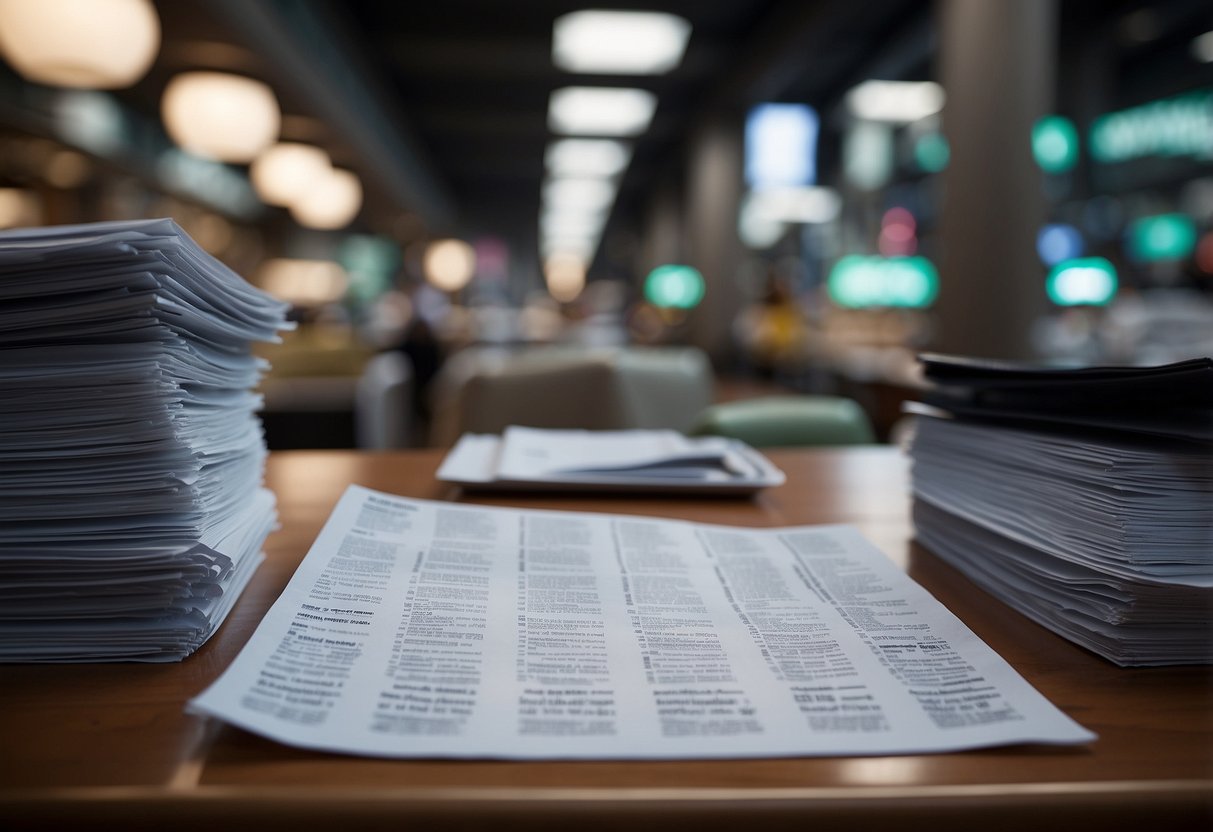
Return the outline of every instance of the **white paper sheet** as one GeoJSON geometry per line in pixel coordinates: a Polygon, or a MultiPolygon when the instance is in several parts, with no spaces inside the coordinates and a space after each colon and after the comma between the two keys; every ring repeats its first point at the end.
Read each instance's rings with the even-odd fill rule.
{"type": "Polygon", "coordinates": [[[745,494],[784,483],[785,476],[759,452],[737,440],[720,437],[687,437],[673,430],[634,430],[612,431],[559,430],[509,426],[501,436],[464,434],[436,472],[439,479],[469,488],[591,490],[621,490],[651,492],[745,494]]]}
{"type": "Polygon", "coordinates": [[[615,515],[512,510],[410,500],[353,486],[345,494],[290,583],[232,666],[190,707],[293,746],[390,757],[591,758],[712,758],[937,752],[1013,743],[1075,744],[1095,737],[1056,709],[958,620],[850,527],[738,528],[615,515]]]}

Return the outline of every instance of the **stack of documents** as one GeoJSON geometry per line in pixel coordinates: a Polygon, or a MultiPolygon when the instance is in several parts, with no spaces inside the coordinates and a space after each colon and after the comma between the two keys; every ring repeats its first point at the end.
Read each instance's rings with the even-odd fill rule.
{"type": "Polygon", "coordinates": [[[915,527],[922,542],[996,596],[1056,632],[1123,666],[1213,662],[1213,391],[1213,361],[1203,359],[1155,368],[1044,369],[927,357],[925,375],[939,386],[927,396],[928,406],[913,408],[920,416],[912,448],[915,527]]]}
{"type": "Polygon", "coordinates": [[[263,541],[275,522],[274,497],[261,487],[265,451],[253,389],[265,367],[250,353],[253,340],[275,340],[284,325],[285,305],[254,288],[203,251],[170,219],[3,232],[0,236],[0,452],[0,661],[172,661],[190,654],[216,630],[260,561],[263,541]]]}
{"type": "Polygon", "coordinates": [[[469,488],[608,490],[655,492],[702,492],[740,495],[783,483],[785,476],[762,455],[741,441],[718,437],[689,438],[673,430],[588,431],[580,430],[555,430],[510,426],[501,436],[469,434],[462,437],[440,467],[437,478],[469,488]]]}

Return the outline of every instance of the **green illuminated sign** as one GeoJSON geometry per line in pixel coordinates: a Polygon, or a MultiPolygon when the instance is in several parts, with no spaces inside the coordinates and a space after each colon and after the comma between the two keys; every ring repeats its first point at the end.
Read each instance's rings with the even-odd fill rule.
{"type": "Polygon", "coordinates": [[[831,272],[827,282],[827,290],[832,300],[839,305],[850,308],[885,307],[924,308],[933,302],[938,292],[938,274],[933,264],[924,257],[889,257],[849,255],[840,259],[831,272]]]}
{"type": "Polygon", "coordinates": [[[1128,245],[1130,254],[1139,261],[1178,260],[1187,257],[1194,249],[1197,235],[1195,225],[1191,218],[1183,214],[1167,214],[1137,219],[1131,224],[1128,233],[1128,245]]]}
{"type": "Polygon", "coordinates": [[[667,264],[654,269],[646,278],[644,293],[647,300],[657,307],[667,308],[690,309],[699,304],[705,293],[704,279],[699,271],[688,265],[667,264]]]}
{"type": "Polygon", "coordinates": [[[1062,306],[1093,305],[1106,305],[1117,292],[1117,274],[1114,266],[1105,258],[1091,257],[1073,259],[1061,262],[1051,270],[1046,280],[1046,290],[1049,297],[1055,304],[1062,306]]]}
{"type": "Polygon", "coordinates": [[[1091,126],[1089,140],[1091,156],[1098,162],[1115,163],[1148,156],[1191,156],[1203,159],[1213,158],[1213,92],[1206,91],[1162,100],[1101,116],[1091,126]]]}
{"type": "Polygon", "coordinates": [[[1033,126],[1031,138],[1032,151],[1039,168],[1048,173],[1061,173],[1072,169],[1077,162],[1079,150],[1079,140],[1077,131],[1073,123],[1065,117],[1053,115],[1042,118],[1033,126]]]}
{"type": "Polygon", "coordinates": [[[950,147],[946,138],[941,133],[929,133],[919,137],[914,146],[914,158],[920,169],[930,173],[937,173],[943,171],[947,166],[950,160],[950,147]]]}

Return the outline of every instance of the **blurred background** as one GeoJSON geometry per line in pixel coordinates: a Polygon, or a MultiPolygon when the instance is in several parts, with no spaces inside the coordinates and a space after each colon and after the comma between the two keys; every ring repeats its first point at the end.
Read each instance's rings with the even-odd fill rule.
{"type": "Polygon", "coordinates": [[[1095,363],[1159,363],[1213,354],[1213,7],[1205,0],[690,0],[600,5],[485,0],[0,0],[0,228],[170,216],[211,253],[255,284],[291,302],[299,327],[267,351],[264,419],[270,448],[447,445],[463,429],[492,430],[502,418],[551,426],[692,428],[706,406],[772,395],[835,396],[857,403],[878,442],[895,437],[901,405],[919,386],[914,355],[925,350],[998,358],[1095,363]],[[504,393],[483,380],[514,376],[504,393]]]}

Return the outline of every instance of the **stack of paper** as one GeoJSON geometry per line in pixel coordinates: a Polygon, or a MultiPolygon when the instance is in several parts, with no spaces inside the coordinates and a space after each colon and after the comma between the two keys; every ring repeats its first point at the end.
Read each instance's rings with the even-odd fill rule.
{"type": "Polygon", "coordinates": [[[252,340],[275,340],[284,325],[285,306],[250,285],[204,252],[170,219],[0,232],[0,487],[0,661],[175,661],[191,653],[216,630],[260,561],[262,543],[275,522],[274,497],[261,487],[265,449],[252,391],[265,367],[250,353],[252,340]]]}
{"type": "Polygon", "coordinates": [[[689,438],[672,430],[587,431],[581,430],[553,430],[511,426],[501,436],[469,434],[461,438],[438,470],[438,479],[473,488],[545,488],[674,492],[747,493],[784,482],[784,475],[762,455],[740,441],[719,437],[689,438]]]}
{"type": "Polygon", "coordinates": [[[922,542],[994,594],[1046,626],[1120,665],[1152,665],[1213,662],[1213,444],[1207,436],[1213,424],[1213,362],[1205,360],[1158,368],[1092,368],[1080,371],[1031,369],[1020,366],[982,365],[933,357],[926,360],[927,377],[940,385],[927,397],[934,407],[915,407],[920,416],[912,447],[916,529],[922,542]]]}

